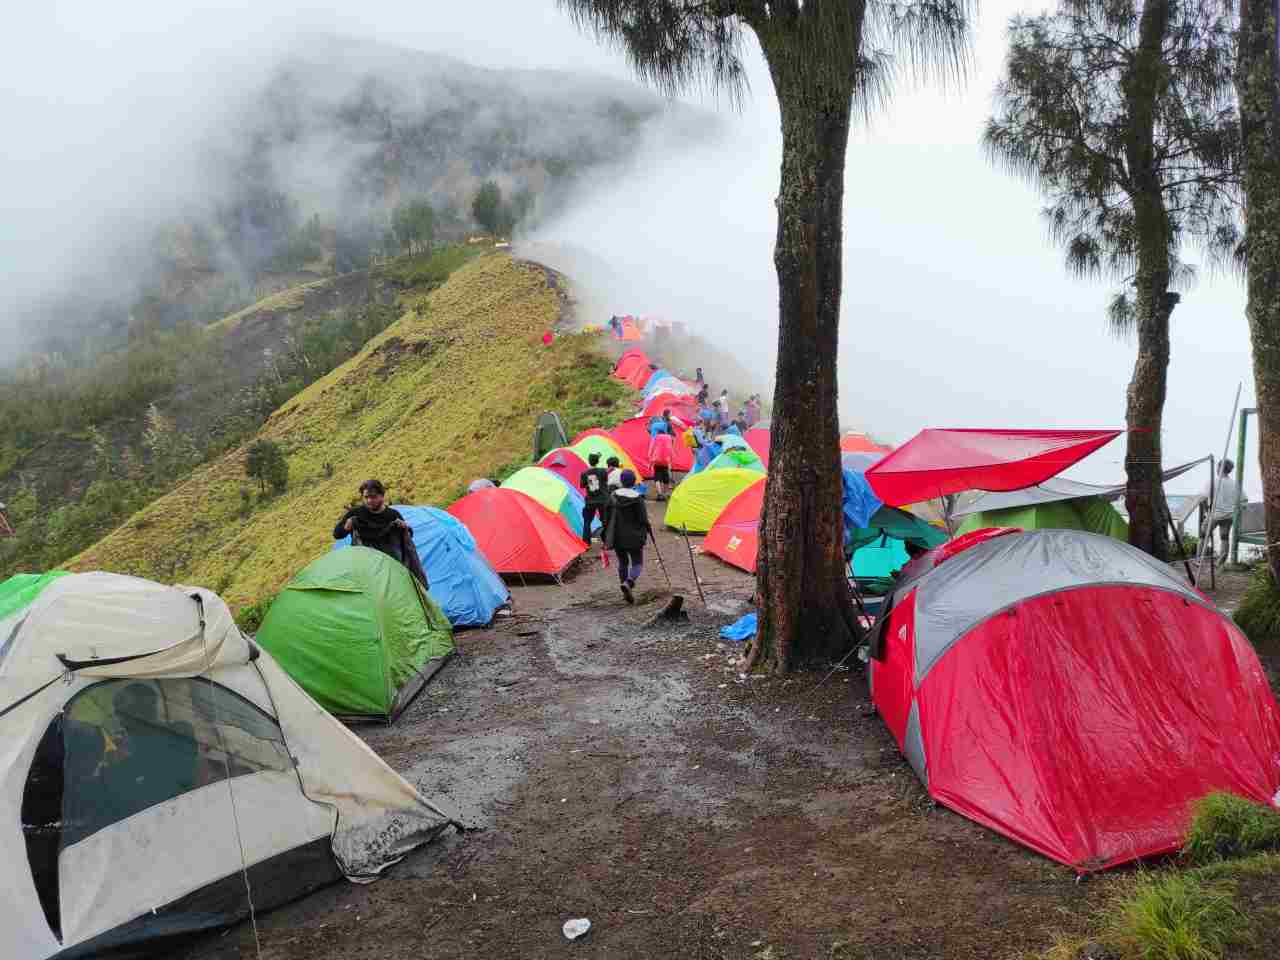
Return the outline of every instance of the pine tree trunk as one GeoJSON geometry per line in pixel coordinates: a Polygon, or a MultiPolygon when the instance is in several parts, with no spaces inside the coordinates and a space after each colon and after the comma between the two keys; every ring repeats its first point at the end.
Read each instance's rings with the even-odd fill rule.
{"type": "Polygon", "coordinates": [[[1171,232],[1155,146],[1155,107],[1162,81],[1163,61],[1162,46],[1169,30],[1171,8],[1169,0],[1147,0],[1142,9],[1137,53],[1123,83],[1129,121],[1125,147],[1130,193],[1134,205],[1137,264],[1135,308],[1138,354],[1127,394],[1126,508],[1129,515],[1129,543],[1163,560],[1168,554],[1169,538],[1164,519],[1165,504],[1161,478],[1161,433],[1169,357],[1169,318],[1179,297],[1168,290],[1171,277],[1171,232]]]}
{"type": "Polygon", "coordinates": [[[842,225],[844,172],[852,105],[852,79],[804,77],[794,52],[764,44],[781,109],[783,144],[775,259],[780,291],[778,354],[771,434],[770,463],[761,528],[758,570],[759,628],[749,661],[777,673],[847,652],[857,633],[844,566],[836,363],[842,282],[842,225]]]}
{"type": "Polygon", "coordinates": [[[1260,437],[1260,448],[1268,560],[1274,582],[1280,585],[1280,29],[1280,3],[1275,0],[1242,0],[1236,82],[1244,141],[1244,191],[1246,196],[1248,297],[1247,313],[1251,335],[1260,437]]]}

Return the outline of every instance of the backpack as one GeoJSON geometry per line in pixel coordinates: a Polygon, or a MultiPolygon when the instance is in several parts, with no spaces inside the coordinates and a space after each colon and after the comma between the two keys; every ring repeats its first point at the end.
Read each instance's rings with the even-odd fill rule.
{"type": "Polygon", "coordinates": [[[694,430],[690,429],[685,432],[682,438],[684,445],[691,450],[697,450],[700,445],[694,430]]]}

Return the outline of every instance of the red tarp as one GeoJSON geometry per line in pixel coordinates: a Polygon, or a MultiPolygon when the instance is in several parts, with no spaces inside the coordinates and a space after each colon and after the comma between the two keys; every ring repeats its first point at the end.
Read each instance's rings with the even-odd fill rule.
{"type": "Polygon", "coordinates": [[[563,517],[550,511],[526,494],[512,489],[488,488],[468,494],[449,507],[448,512],[463,523],[473,536],[480,551],[499,573],[560,575],[577,556],[587,551],[588,545],[572,532],[563,517]]]}
{"type": "Polygon", "coordinates": [[[582,488],[579,482],[583,473],[589,468],[589,464],[573,451],[566,448],[556,448],[549,452],[540,460],[538,465],[559,475],[576,489],[582,492],[582,488]]]}
{"type": "Polygon", "coordinates": [[[759,542],[759,526],[766,483],[757,482],[751,485],[734,497],[719,515],[704,539],[702,546],[703,552],[715,555],[726,562],[750,573],[756,573],[759,542]]]}
{"type": "Polygon", "coordinates": [[[868,469],[865,475],[876,495],[890,506],[904,506],[967,490],[1002,491],[1018,490],[1043,482],[1064,470],[1120,435],[1122,430],[1017,430],[927,429],[868,469]]]}

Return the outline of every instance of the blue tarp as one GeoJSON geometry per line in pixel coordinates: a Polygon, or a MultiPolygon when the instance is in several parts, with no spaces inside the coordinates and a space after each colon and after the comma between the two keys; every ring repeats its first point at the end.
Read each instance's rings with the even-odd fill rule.
{"type": "Polygon", "coordinates": [[[722,639],[739,642],[744,641],[754,636],[757,631],[757,612],[752,612],[745,615],[734,623],[721,628],[719,634],[722,639]]]}
{"type": "Polygon", "coordinates": [[[872,516],[879,510],[883,503],[876,495],[860,470],[844,467],[842,471],[843,477],[843,512],[846,531],[867,527],[872,516]]]}
{"type": "MultiPolygon", "coordinates": [[[[454,626],[482,626],[491,622],[496,610],[510,602],[510,594],[502,580],[478,549],[472,535],[461,522],[445,511],[431,507],[398,505],[394,508],[399,511],[411,528],[413,540],[430,585],[429,593],[454,626]]],[[[336,542],[333,549],[340,549],[350,545],[350,537],[336,542]]]]}

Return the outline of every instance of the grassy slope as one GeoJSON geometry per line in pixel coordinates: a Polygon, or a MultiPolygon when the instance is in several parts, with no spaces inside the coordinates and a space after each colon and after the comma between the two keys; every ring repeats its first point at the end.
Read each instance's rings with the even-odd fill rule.
{"type": "Polygon", "coordinates": [[[407,291],[402,298],[405,314],[352,359],[293,398],[273,414],[258,435],[281,443],[291,465],[289,490],[280,496],[256,502],[251,514],[242,517],[245,446],[198,470],[185,482],[70,562],[73,570],[103,569],[214,587],[235,605],[250,603],[279,589],[296,571],[329,547],[332,524],[354,497],[359,480],[375,475],[387,483],[392,501],[444,505],[456,498],[470,479],[488,474],[496,465],[529,456],[533,419],[543,409],[561,409],[572,431],[594,423],[611,423],[623,414],[621,389],[607,377],[608,365],[595,351],[595,337],[559,337],[550,349],[540,343],[541,334],[558,319],[561,301],[542,270],[496,253],[470,262],[430,295],[407,291]]]}

